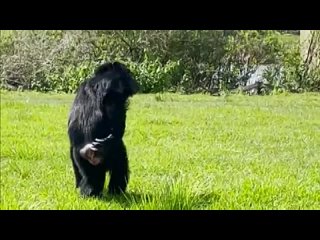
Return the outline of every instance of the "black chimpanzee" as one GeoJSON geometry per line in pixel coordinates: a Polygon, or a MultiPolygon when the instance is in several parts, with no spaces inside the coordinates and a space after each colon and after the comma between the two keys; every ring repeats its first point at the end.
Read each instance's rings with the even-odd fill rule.
{"type": "Polygon", "coordinates": [[[123,139],[126,123],[126,113],[128,105],[128,98],[136,94],[138,90],[138,86],[130,71],[122,64],[118,62],[111,63],[107,62],[96,69],[93,77],[84,81],[78,89],[76,95],[68,120],[68,134],[70,141],[70,153],[74,171],[75,177],[76,188],[80,188],[81,195],[86,196],[99,196],[103,190],[106,176],[106,172],[110,172],[110,179],[108,189],[109,194],[118,194],[125,191],[129,180],[129,167],[127,154],[123,139]]]}

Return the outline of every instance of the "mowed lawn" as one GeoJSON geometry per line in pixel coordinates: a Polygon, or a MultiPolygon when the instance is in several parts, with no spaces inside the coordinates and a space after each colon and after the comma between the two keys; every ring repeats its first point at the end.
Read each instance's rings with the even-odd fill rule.
{"type": "Polygon", "coordinates": [[[67,122],[68,114],[74,95],[6,92],[1,91],[1,209],[183,209],[320,209],[320,94],[264,96],[240,96],[215,97],[203,95],[154,94],[138,95],[132,98],[128,114],[125,138],[130,163],[131,175],[127,194],[112,198],[105,192],[103,197],[98,199],[85,199],[80,197],[74,186],[74,177],[69,154],[69,144],[67,136],[67,122]]]}

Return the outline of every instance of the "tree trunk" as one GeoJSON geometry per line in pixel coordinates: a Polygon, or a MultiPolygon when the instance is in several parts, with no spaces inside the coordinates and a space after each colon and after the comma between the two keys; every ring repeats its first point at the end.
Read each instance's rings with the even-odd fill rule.
{"type": "Polygon", "coordinates": [[[301,30],[300,34],[300,38],[301,54],[303,61],[307,64],[310,69],[320,66],[320,31],[318,30],[301,30]]]}

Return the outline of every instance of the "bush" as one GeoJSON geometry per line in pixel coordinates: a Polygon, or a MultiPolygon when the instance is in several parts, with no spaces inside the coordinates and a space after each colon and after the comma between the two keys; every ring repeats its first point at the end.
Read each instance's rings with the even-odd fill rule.
{"type": "Polygon", "coordinates": [[[176,80],[175,76],[179,76],[179,73],[181,70],[179,61],[175,62],[169,60],[166,64],[162,64],[159,59],[153,61],[149,61],[146,57],[142,63],[127,62],[128,66],[136,77],[138,75],[137,79],[140,85],[140,91],[143,93],[153,93],[167,91],[172,89],[173,84],[176,80]]]}
{"type": "Polygon", "coordinates": [[[132,70],[140,84],[142,92],[182,91],[186,93],[207,92],[212,94],[221,91],[229,91],[245,85],[251,74],[262,64],[273,65],[266,73],[269,83],[269,92],[275,89],[283,89],[287,91],[319,90],[319,67],[311,70],[301,60],[298,44],[285,44],[281,34],[276,31],[210,31],[206,30],[186,31],[172,30],[168,31],[152,30],[94,31],[55,31],[13,31],[0,37],[0,63],[2,67],[0,78],[2,85],[8,85],[40,91],[74,92],[80,82],[89,76],[98,65],[105,61],[115,60],[123,62],[132,70]]]}
{"type": "MultiPolygon", "coordinates": [[[[1,81],[14,86],[22,86],[23,88],[40,91],[51,91],[63,89],[63,91],[70,90],[69,83],[70,80],[73,85],[73,79],[64,78],[75,74],[70,73],[70,69],[77,72],[79,67],[79,63],[90,62],[90,55],[92,50],[85,40],[88,39],[83,33],[83,31],[72,31],[68,32],[56,31],[17,31],[14,35],[11,54],[2,54],[0,58],[3,68],[1,74],[1,81]]],[[[75,77],[81,77],[80,75],[75,77]]]]}
{"type": "MultiPolygon", "coordinates": [[[[316,48],[315,51],[309,51],[310,60],[306,59],[305,61],[302,59],[299,45],[295,45],[287,49],[283,49],[280,56],[280,60],[276,67],[270,69],[266,72],[265,76],[268,81],[270,85],[270,90],[279,91],[297,92],[312,91],[320,91],[320,70],[319,61],[314,64],[310,64],[312,58],[318,54],[316,48]]],[[[319,39],[315,38],[313,43],[316,47],[320,45],[319,39]]],[[[312,45],[311,47],[309,50],[312,50],[312,45]]]]}

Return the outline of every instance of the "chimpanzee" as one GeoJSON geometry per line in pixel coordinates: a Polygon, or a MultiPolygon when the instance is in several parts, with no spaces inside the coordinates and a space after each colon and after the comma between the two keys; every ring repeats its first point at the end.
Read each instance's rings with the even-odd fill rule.
{"type": "Polygon", "coordinates": [[[110,176],[108,191],[111,194],[117,194],[125,192],[129,179],[129,168],[126,148],[123,140],[126,124],[126,113],[128,109],[128,98],[137,93],[139,88],[137,83],[129,69],[124,64],[117,62],[107,62],[96,69],[93,76],[82,83],[77,90],[76,95],[70,113],[68,121],[68,134],[70,142],[70,152],[75,178],[75,182],[76,188],[80,188],[80,194],[83,196],[100,196],[104,187],[106,173],[109,172],[110,176]]]}

